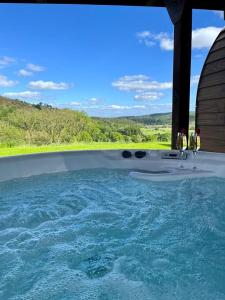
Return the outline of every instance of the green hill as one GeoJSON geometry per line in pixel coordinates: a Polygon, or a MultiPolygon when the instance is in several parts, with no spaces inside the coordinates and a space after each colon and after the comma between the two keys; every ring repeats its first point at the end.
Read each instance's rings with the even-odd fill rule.
{"type": "Polygon", "coordinates": [[[4,97],[0,97],[0,146],[37,145],[60,144],[67,144],[79,142],[145,142],[150,139],[141,129],[141,125],[128,119],[113,120],[96,119],[89,117],[86,113],[67,109],[58,109],[42,103],[36,104],[30,104],[22,101],[9,99],[4,97]]]}
{"type": "MultiPolygon", "coordinates": [[[[96,118],[89,116],[84,112],[67,109],[58,109],[42,103],[36,104],[32,104],[22,101],[9,99],[0,96],[0,147],[10,147],[24,145],[34,145],[67,144],[83,142],[87,143],[96,142],[110,142],[133,143],[156,142],[169,142],[171,138],[171,121],[172,117],[171,113],[162,113],[140,116],[131,116],[112,118],[96,118]]],[[[190,123],[192,127],[194,123],[194,113],[192,112],[190,116],[190,123]]]]}
{"type": "MultiPolygon", "coordinates": [[[[159,113],[155,114],[139,116],[129,116],[117,118],[115,119],[122,120],[129,120],[134,122],[143,124],[148,125],[171,125],[172,121],[172,113],[159,113]]],[[[195,116],[194,112],[190,112],[190,123],[193,123],[195,120],[195,116]]]]}

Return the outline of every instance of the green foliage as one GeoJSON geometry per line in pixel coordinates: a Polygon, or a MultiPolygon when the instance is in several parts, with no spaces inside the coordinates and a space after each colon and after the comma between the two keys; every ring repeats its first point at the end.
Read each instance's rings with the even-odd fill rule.
{"type": "Polygon", "coordinates": [[[51,105],[45,104],[41,102],[37,103],[39,104],[33,104],[32,106],[40,110],[44,108],[49,108],[50,109],[53,107],[51,105]]]}
{"type": "MultiPolygon", "coordinates": [[[[116,119],[114,119],[114,123],[117,120],[121,122],[125,122],[128,120],[133,122],[136,123],[147,125],[170,125],[171,127],[172,117],[172,113],[158,113],[156,114],[147,115],[139,116],[134,116],[120,117],[116,119]]],[[[189,119],[191,126],[195,121],[195,114],[194,112],[190,112],[190,119],[189,119]]]]}
{"type": "Polygon", "coordinates": [[[13,126],[10,125],[0,120],[0,145],[3,147],[12,147],[21,144],[23,140],[23,132],[13,126]]]}
{"type": "Polygon", "coordinates": [[[56,144],[67,144],[84,142],[88,143],[93,142],[130,142],[139,143],[149,141],[148,137],[142,129],[141,125],[128,119],[108,119],[92,118],[88,116],[83,112],[75,111],[67,109],[57,109],[42,103],[32,105],[18,100],[11,100],[0,96],[0,145],[3,146],[36,145],[36,146],[56,144]]]}

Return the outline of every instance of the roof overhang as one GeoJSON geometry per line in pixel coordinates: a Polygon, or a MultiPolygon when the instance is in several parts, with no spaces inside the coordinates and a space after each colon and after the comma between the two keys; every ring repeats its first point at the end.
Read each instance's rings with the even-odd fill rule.
{"type": "MultiPolygon", "coordinates": [[[[160,7],[165,7],[165,3],[164,0],[82,0],[84,1],[78,0],[79,1],[74,0],[68,1],[70,0],[61,1],[63,0],[34,0],[10,1],[6,1],[2,0],[4,1],[0,1],[0,3],[15,3],[20,4],[24,3],[51,4],[82,4],[103,5],[112,5],[133,6],[139,6],[160,7]]],[[[225,1],[223,0],[189,0],[193,9],[201,9],[216,10],[220,10],[224,11],[225,9],[225,1]]],[[[177,1],[175,0],[170,0],[175,2],[177,1]]]]}

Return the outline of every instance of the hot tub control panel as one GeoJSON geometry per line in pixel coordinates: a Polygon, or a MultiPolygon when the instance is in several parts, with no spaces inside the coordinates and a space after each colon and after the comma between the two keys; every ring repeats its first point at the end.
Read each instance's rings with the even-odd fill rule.
{"type": "Polygon", "coordinates": [[[166,152],[162,153],[162,159],[181,159],[186,160],[187,158],[187,153],[183,153],[183,154],[182,156],[180,152],[176,152],[172,151],[174,152],[166,152]]]}

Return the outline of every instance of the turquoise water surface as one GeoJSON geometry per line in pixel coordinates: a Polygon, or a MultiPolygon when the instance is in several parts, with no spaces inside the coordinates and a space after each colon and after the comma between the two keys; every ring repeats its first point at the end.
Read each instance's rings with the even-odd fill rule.
{"type": "Polygon", "coordinates": [[[22,300],[88,300],[174,300],[225,300],[225,180],[216,178],[186,180],[174,182],[154,182],[137,180],[129,177],[127,171],[100,170],[81,171],[39,176],[0,183],[0,299],[22,300]]]}

